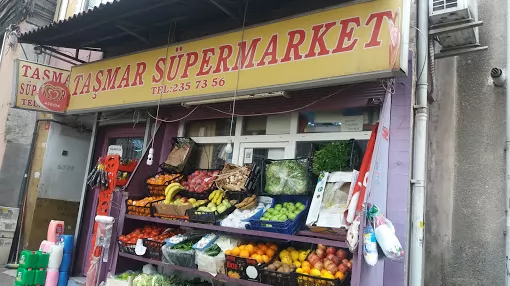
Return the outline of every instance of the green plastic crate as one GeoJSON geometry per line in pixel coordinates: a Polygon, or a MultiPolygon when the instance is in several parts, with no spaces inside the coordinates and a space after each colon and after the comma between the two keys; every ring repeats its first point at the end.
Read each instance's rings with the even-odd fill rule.
{"type": "Polygon", "coordinates": [[[16,280],[16,285],[33,285],[34,280],[35,276],[35,271],[33,270],[23,268],[19,268],[17,272],[15,282],[16,280]]]}
{"type": "Polygon", "coordinates": [[[19,267],[22,268],[29,269],[33,268],[37,268],[39,256],[37,252],[35,251],[34,251],[25,250],[21,252],[19,260],[19,267]]]}

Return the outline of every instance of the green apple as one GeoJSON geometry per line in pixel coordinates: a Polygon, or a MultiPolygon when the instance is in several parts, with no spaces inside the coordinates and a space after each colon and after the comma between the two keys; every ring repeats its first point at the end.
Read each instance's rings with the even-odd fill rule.
{"type": "Polygon", "coordinates": [[[279,211],[280,210],[282,209],[282,205],[280,204],[276,204],[278,205],[275,205],[274,209],[279,211]]]}
{"type": "Polygon", "coordinates": [[[292,213],[288,215],[288,218],[292,220],[294,220],[296,218],[297,214],[293,213],[292,213]]]}

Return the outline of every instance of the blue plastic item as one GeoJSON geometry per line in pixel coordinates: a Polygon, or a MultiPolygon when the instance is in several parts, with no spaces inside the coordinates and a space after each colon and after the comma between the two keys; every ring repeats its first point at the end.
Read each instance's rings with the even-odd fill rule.
{"type": "Polygon", "coordinates": [[[63,245],[64,247],[64,254],[71,254],[73,249],[74,239],[73,235],[61,235],[59,239],[59,244],[63,245]]]}
{"type": "Polygon", "coordinates": [[[58,284],[56,285],[61,286],[66,286],[68,285],[69,277],[68,272],[60,272],[59,275],[58,284]]]}
{"type": "Polygon", "coordinates": [[[285,202],[300,202],[305,205],[305,209],[299,213],[294,220],[287,219],[287,220],[282,222],[278,221],[262,221],[258,219],[250,219],[250,229],[268,232],[287,234],[292,235],[296,233],[305,222],[310,202],[310,198],[304,196],[294,195],[285,195],[281,196],[273,196],[274,199],[272,207],[273,207],[277,204],[282,204],[285,202]]]}
{"type": "Polygon", "coordinates": [[[62,258],[62,260],[59,269],[60,272],[66,272],[70,269],[72,258],[71,254],[64,254],[62,258]]]}

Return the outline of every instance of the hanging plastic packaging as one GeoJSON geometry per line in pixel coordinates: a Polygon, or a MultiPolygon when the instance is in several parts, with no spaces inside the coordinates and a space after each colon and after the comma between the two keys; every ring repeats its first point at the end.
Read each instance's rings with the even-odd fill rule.
{"type": "Polygon", "coordinates": [[[375,235],[378,243],[387,258],[394,260],[399,260],[404,258],[404,251],[398,239],[395,234],[393,226],[390,221],[381,214],[379,214],[373,218],[375,229],[375,235]]]}
{"type": "Polygon", "coordinates": [[[74,238],[73,235],[61,235],[59,239],[59,244],[63,245],[64,247],[64,254],[71,254],[72,252],[74,242],[74,238]]]}
{"type": "Polygon", "coordinates": [[[65,272],[69,271],[71,264],[71,254],[63,254],[62,262],[61,263],[59,269],[61,272],[65,272]]]}
{"type": "Polygon", "coordinates": [[[68,272],[61,272],[59,273],[58,286],[68,286],[69,276],[68,272]]]}
{"type": "Polygon", "coordinates": [[[43,240],[40,245],[39,250],[40,251],[49,253],[50,252],[53,245],[56,243],[45,240],[43,240]]]}
{"type": "Polygon", "coordinates": [[[48,265],[48,268],[51,269],[56,269],[58,273],[58,270],[62,261],[63,255],[63,246],[61,245],[53,245],[51,249],[48,265]]]}
{"type": "Polygon", "coordinates": [[[378,257],[377,242],[373,227],[369,224],[365,227],[363,243],[363,252],[366,263],[371,266],[375,266],[378,260],[378,257]]]}
{"type": "Polygon", "coordinates": [[[351,253],[355,253],[356,250],[358,246],[359,240],[359,232],[360,228],[361,216],[357,215],[355,219],[349,227],[348,230],[347,234],[346,241],[351,252],[351,253]]]}

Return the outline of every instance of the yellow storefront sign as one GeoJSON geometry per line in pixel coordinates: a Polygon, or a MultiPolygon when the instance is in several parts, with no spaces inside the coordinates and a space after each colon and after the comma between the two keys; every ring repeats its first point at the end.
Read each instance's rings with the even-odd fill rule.
{"type": "Polygon", "coordinates": [[[402,28],[409,20],[409,10],[404,0],[379,0],[371,2],[324,11],[218,36],[179,44],[103,61],[73,67],[69,85],[71,98],[68,110],[71,113],[129,107],[150,106],[158,102],[173,103],[232,95],[236,89],[239,95],[288,89],[303,88],[342,83],[355,80],[365,80],[405,74],[407,68],[407,51],[403,51],[408,43],[408,27],[402,28]]]}
{"type": "Polygon", "coordinates": [[[48,66],[21,60],[16,60],[14,73],[15,79],[15,83],[11,105],[16,108],[54,113],[64,113],[69,103],[69,99],[70,95],[68,87],[70,76],[70,71],[59,69],[48,66]]]}

